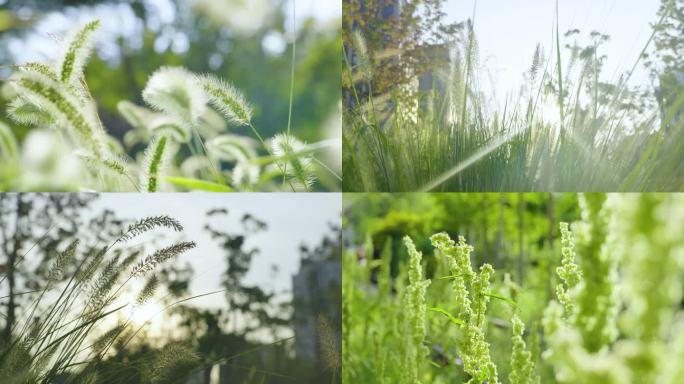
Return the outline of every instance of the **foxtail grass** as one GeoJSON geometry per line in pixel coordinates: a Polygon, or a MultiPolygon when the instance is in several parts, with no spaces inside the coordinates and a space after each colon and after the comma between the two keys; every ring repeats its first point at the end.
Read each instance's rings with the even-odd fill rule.
{"type": "MultiPolygon", "coordinates": [[[[194,248],[194,242],[182,242],[157,251],[138,262],[135,266],[130,265],[138,258],[139,252],[114,247],[156,228],[169,228],[179,232],[183,228],[175,219],[165,216],[146,218],[131,224],[127,230],[107,245],[90,250],[82,250],[77,239],[73,241],[54,258],[42,288],[33,292],[33,299],[23,308],[10,336],[0,348],[0,381],[7,383],[52,383],[66,378],[66,382],[85,382],[98,376],[97,366],[107,355],[108,348],[117,340],[123,338],[126,330],[132,326],[130,322],[118,323],[112,328],[98,335],[99,328],[126,308],[134,311],[154,297],[158,281],[154,276],[150,278],[132,301],[128,303],[122,302],[121,294],[131,281],[155,270],[160,265],[194,248]],[[120,256],[128,251],[127,257],[120,256]]],[[[164,382],[163,375],[155,369],[170,364],[175,365],[178,370],[168,368],[165,372],[174,371],[176,375],[187,374],[187,368],[180,369],[181,355],[193,355],[189,353],[177,353],[165,348],[156,357],[158,364],[151,366],[153,381],[164,382]]]]}

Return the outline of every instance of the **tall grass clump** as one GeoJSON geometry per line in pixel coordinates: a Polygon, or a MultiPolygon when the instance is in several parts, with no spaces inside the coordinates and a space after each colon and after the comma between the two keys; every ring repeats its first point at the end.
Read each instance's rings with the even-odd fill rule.
{"type": "Polygon", "coordinates": [[[348,250],[344,255],[343,336],[343,374],[345,382],[394,383],[588,383],[675,383],[681,380],[682,337],[684,286],[681,278],[684,273],[682,227],[684,215],[684,197],[674,194],[585,194],[579,196],[579,217],[572,223],[560,222],[559,245],[549,265],[537,265],[535,272],[531,269],[524,283],[513,281],[507,261],[498,260],[497,277],[491,264],[484,262],[476,269],[474,260],[487,260],[485,247],[475,250],[461,235],[456,242],[446,233],[438,233],[416,245],[406,237],[405,247],[394,247],[393,238],[387,238],[383,252],[374,252],[371,239],[365,247],[348,250]]]}
{"type": "MultiPolygon", "coordinates": [[[[0,348],[0,380],[4,383],[99,383],[115,379],[104,376],[101,366],[115,345],[124,346],[130,341],[130,333],[136,329],[130,317],[143,305],[154,298],[159,282],[154,273],[161,264],[194,248],[195,242],[181,242],[159,250],[138,261],[140,252],[132,251],[124,258],[127,251],[125,243],[148,231],[166,228],[181,232],[184,227],[174,219],[166,216],[145,218],[129,226],[127,230],[101,248],[85,249],[79,246],[78,239],[71,242],[53,258],[45,283],[18,317],[10,336],[0,348]],[[127,301],[124,292],[135,288],[130,285],[137,280],[142,282],[142,287],[134,299],[127,301]],[[151,275],[147,281],[143,280],[145,275],[151,275]],[[122,322],[120,314],[127,314],[122,322]]],[[[170,344],[159,352],[146,354],[138,363],[149,367],[148,378],[128,378],[145,382],[174,382],[188,376],[200,361],[188,347],[170,344]]]]}
{"type": "MultiPolygon", "coordinates": [[[[246,96],[229,82],[209,74],[197,74],[181,67],[165,66],[152,73],[142,92],[143,107],[124,100],[118,104],[118,112],[133,129],[126,132],[122,142],[109,135],[98,114],[97,102],[90,93],[83,72],[93,48],[100,22],[93,21],[70,33],[65,40],[61,55],[52,63],[30,63],[14,66],[15,72],[6,81],[9,98],[8,115],[16,124],[37,129],[56,129],[68,148],[75,148],[85,170],[77,188],[110,191],[141,191],[148,192],[198,189],[211,191],[276,190],[294,191],[331,188],[329,181],[319,182],[321,171],[336,176],[331,178],[326,175],[325,180],[332,180],[338,176],[316,157],[335,146],[330,140],[309,144],[300,141],[288,130],[271,138],[264,138],[252,123],[253,109],[246,96]],[[228,126],[249,127],[252,137],[229,132],[228,126]],[[147,147],[144,151],[126,151],[141,146],[147,147]]],[[[17,157],[16,137],[4,124],[0,128],[0,153],[1,157],[17,157]]],[[[16,183],[5,188],[22,189],[21,161],[8,168],[19,174],[10,179],[16,183]]]]}
{"type": "Polygon", "coordinates": [[[374,86],[379,80],[374,74],[393,62],[411,63],[413,51],[389,52],[380,48],[373,52],[364,38],[362,30],[355,30],[345,42],[345,102],[343,131],[345,191],[681,191],[684,187],[683,156],[684,134],[681,112],[684,106],[683,87],[672,84],[676,94],[667,105],[659,105],[656,89],[632,87],[630,80],[638,66],[645,65],[644,55],[652,49],[653,35],[669,13],[665,12],[626,73],[606,74],[602,67],[605,59],[601,52],[609,37],[595,31],[580,39],[578,29],[562,34],[557,13],[551,53],[539,46],[531,55],[531,65],[519,90],[488,89],[483,85],[487,75],[479,64],[477,38],[472,21],[464,22],[459,31],[435,49],[448,58],[448,64],[436,69],[416,68],[410,80],[376,93],[374,86]],[[503,99],[498,98],[504,91],[507,96],[503,99]]]}

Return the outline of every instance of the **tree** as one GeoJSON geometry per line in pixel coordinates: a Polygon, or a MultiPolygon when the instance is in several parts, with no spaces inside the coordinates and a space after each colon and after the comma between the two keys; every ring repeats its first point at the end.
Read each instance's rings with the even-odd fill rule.
{"type": "MultiPolygon", "coordinates": [[[[260,287],[247,285],[242,281],[250,270],[253,258],[259,253],[259,248],[247,248],[246,243],[248,238],[267,229],[267,224],[249,213],[239,218],[242,230],[235,232],[228,232],[213,224],[207,222],[205,229],[225,253],[226,268],[222,278],[222,285],[225,290],[226,308],[218,309],[199,308],[189,305],[181,305],[174,308],[171,313],[181,316],[180,325],[191,337],[199,354],[204,357],[205,365],[203,375],[208,382],[211,367],[215,364],[221,365],[221,380],[240,382],[250,381],[250,370],[244,366],[254,366],[267,371],[284,372],[293,368],[284,363],[286,358],[285,346],[279,344],[281,330],[289,325],[290,303],[278,303],[276,292],[267,292],[260,287]],[[276,345],[267,345],[253,339],[253,333],[269,332],[276,345]],[[236,355],[240,355],[240,365],[232,360],[236,355]],[[268,353],[260,353],[261,348],[268,348],[268,353]]],[[[170,267],[162,271],[162,278],[169,292],[175,296],[183,295],[193,275],[185,269],[170,267]]],[[[209,221],[228,216],[228,210],[224,208],[215,208],[206,213],[209,221]]]]}
{"type": "MultiPolygon", "coordinates": [[[[81,213],[98,196],[93,194],[0,194],[0,236],[2,243],[3,262],[2,267],[4,273],[0,280],[7,283],[7,313],[2,339],[7,342],[11,339],[17,308],[30,292],[39,290],[48,272],[45,266],[49,265],[57,250],[66,244],[83,224],[81,213]],[[42,260],[37,266],[23,262],[30,251],[32,258],[42,260]]],[[[99,219],[101,224],[105,221],[111,221],[111,213],[104,213],[99,219]]]]}
{"type": "MultiPolygon", "coordinates": [[[[351,0],[343,2],[343,36],[348,57],[351,50],[358,49],[353,42],[352,34],[358,32],[362,35],[374,57],[372,66],[373,72],[372,86],[374,96],[386,93],[396,85],[406,83],[412,78],[444,65],[445,61],[435,60],[434,51],[431,47],[445,44],[455,39],[458,31],[463,29],[464,23],[446,23],[445,18],[446,14],[442,11],[444,0],[351,0]]],[[[347,93],[354,84],[342,84],[347,93]]]]}
{"type": "Polygon", "coordinates": [[[658,16],[662,21],[653,26],[655,49],[654,55],[656,59],[655,66],[652,60],[646,60],[646,66],[651,68],[651,76],[658,79],[658,88],[656,94],[663,117],[667,118],[669,113],[674,112],[667,123],[666,130],[676,126],[682,107],[681,95],[684,88],[684,58],[681,54],[684,49],[684,35],[682,31],[684,27],[684,0],[661,0],[658,16]]]}

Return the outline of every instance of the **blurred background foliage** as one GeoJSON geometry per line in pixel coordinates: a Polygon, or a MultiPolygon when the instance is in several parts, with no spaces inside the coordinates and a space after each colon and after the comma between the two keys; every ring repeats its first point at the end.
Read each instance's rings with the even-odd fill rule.
{"type": "Polygon", "coordinates": [[[557,245],[559,234],[558,221],[572,222],[579,219],[576,194],[530,193],[469,193],[465,194],[443,193],[417,194],[413,193],[394,194],[348,194],[344,198],[343,226],[345,230],[345,249],[363,245],[367,237],[371,240],[378,255],[361,255],[369,260],[377,258],[388,242],[397,258],[392,261],[395,266],[409,259],[401,239],[407,234],[413,239],[417,248],[428,254],[432,253],[429,237],[435,233],[445,231],[455,238],[459,235],[465,236],[471,244],[477,244],[474,254],[476,265],[488,262],[495,268],[511,271],[519,282],[525,281],[525,273],[550,273],[548,269],[557,257],[557,245]],[[543,271],[539,271],[539,266],[546,266],[543,271]]]}
{"type": "MultiPolygon", "coordinates": [[[[74,26],[98,17],[104,22],[97,46],[97,52],[86,68],[86,80],[98,105],[103,122],[113,136],[120,138],[129,127],[116,110],[117,101],[129,100],[142,105],[141,92],[149,75],[161,66],[184,66],[194,72],[211,72],[231,82],[244,93],[256,109],[254,122],[267,138],[287,128],[292,46],[292,2],[281,0],[78,0],[32,1],[0,0],[0,66],[0,76],[7,78],[11,70],[5,66],[50,59],[56,51],[55,39],[74,26]]],[[[293,134],[308,142],[339,136],[339,131],[340,72],[339,49],[341,42],[339,17],[327,19],[297,14],[296,19],[296,50],[292,126],[293,134]]],[[[13,127],[21,141],[25,135],[27,127],[13,127]]],[[[249,134],[247,127],[234,133],[249,134]]],[[[4,104],[0,115],[6,116],[4,104]]]]}

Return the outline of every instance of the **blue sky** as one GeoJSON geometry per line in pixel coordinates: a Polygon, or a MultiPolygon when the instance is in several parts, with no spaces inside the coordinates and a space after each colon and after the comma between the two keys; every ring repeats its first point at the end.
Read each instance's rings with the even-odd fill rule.
{"type": "MultiPolygon", "coordinates": [[[[517,89],[522,81],[522,75],[530,66],[537,42],[541,43],[547,54],[553,49],[552,45],[555,9],[555,0],[447,0],[445,8],[449,20],[460,21],[471,17],[476,3],[475,29],[479,40],[481,64],[491,72],[497,85],[497,94],[517,89]]],[[[611,40],[602,48],[602,52],[608,56],[603,73],[610,78],[619,73],[630,70],[651,33],[651,23],[657,22],[656,13],[661,0],[559,0],[559,15],[561,36],[567,30],[576,28],[581,30],[583,34],[596,30],[611,36],[611,40]]],[[[633,84],[649,84],[647,72],[641,69],[633,75],[633,84]]]]}

